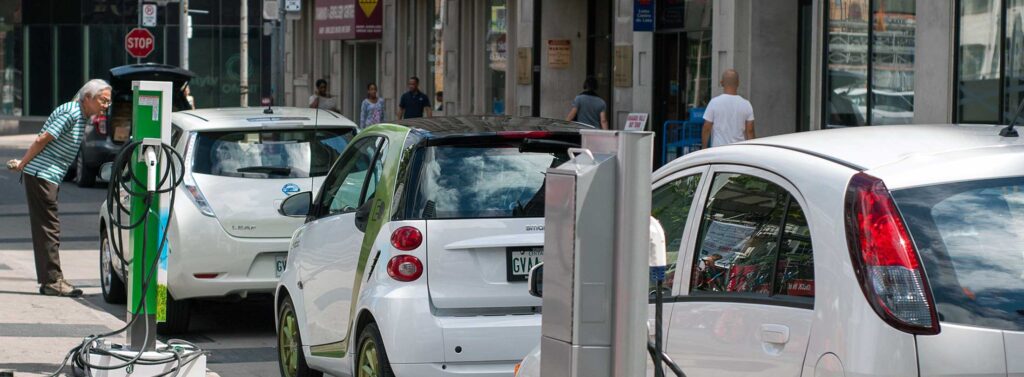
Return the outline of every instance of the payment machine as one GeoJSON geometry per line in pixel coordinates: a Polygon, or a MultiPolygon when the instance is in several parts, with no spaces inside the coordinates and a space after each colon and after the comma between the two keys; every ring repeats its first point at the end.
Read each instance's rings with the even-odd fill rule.
{"type": "Polygon", "coordinates": [[[635,132],[583,130],[581,148],[569,149],[573,157],[563,165],[548,169],[546,178],[545,239],[541,375],[548,377],[584,377],[641,376],[645,374],[648,332],[647,328],[648,284],[650,273],[648,262],[653,133],[635,132]]]}

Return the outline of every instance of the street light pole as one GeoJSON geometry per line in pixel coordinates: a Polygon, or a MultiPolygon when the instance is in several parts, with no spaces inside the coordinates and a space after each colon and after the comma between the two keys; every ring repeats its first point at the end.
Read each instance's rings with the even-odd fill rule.
{"type": "Polygon", "coordinates": [[[188,7],[188,0],[180,0],[179,9],[179,45],[180,67],[185,70],[189,70],[189,46],[188,29],[190,25],[188,21],[189,16],[188,7]]]}
{"type": "Polygon", "coordinates": [[[239,60],[240,74],[240,97],[241,107],[248,107],[248,89],[249,91],[248,79],[248,0],[240,0],[241,17],[240,34],[240,56],[239,60]]]}
{"type": "MultiPolygon", "coordinates": [[[[143,0],[138,0],[137,13],[137,26],[138,28],[142,28],[143,11],[143,0]]],[[[141,58],[136,58],[136,62],[137,64],[141,64],[141,58]]]]}

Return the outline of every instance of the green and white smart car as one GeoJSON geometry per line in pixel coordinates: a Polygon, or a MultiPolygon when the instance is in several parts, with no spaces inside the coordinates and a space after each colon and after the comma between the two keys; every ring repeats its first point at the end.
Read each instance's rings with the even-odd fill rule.
{"type": "Polygon", "coordinates": [[[276,302],[280,363],[283,376],[340,375],[379,376],[512,376],[514,365],[536,344],[540,334],[540,300],[527,294],[525,283],[530,268],[541,260],[544,241],[544,171],[567,160],[567,149],[578,146],[581,124],[549,119],[490,116],[409,119],[364,129],[351,143],[328,174],[317,197],[306,191],[292,196],[281,204],[282,215],[304,217],[306,223],[293,234],[286,269],[277,288],[276,302]]]}

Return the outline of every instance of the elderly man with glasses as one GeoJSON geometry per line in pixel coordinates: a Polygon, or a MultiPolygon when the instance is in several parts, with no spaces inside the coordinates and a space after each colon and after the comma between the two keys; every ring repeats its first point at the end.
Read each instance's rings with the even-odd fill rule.
{"type": "Polygon", "coordinates": [[[21,160],[12,160],[8,167],[21,172],[27,198],[38,282],[40,286],[40,294],[57,296],[80,297],[83,292],[65,281],[61,268],[59,255],[60,235],[60,222],[58,216],[58,197],[59,185],[70,166],[74,162],[83,139],[85,126],[91,117],[105,113],[111,102],[111,87],[106,81],[95,79],[86,83],[71,102],[63,104],[51,113],[42,129],[21,160]]]}

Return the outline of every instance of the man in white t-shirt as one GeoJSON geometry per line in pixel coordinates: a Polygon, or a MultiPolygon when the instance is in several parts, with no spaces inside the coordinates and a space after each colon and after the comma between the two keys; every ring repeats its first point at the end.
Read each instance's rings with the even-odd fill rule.
{"type": "Polygon", "coordinates": [[[702,148],[725,145],[755,138],[754,131],[754,116],[752,107],[749,101],[738,95],[739,79],[738,73],[730,68],[723,73],[720,84],[722,85],[724,93],[712,99],[706,109],[703,117],[705,121],[703,126],[702,137],[702,148]]]}

